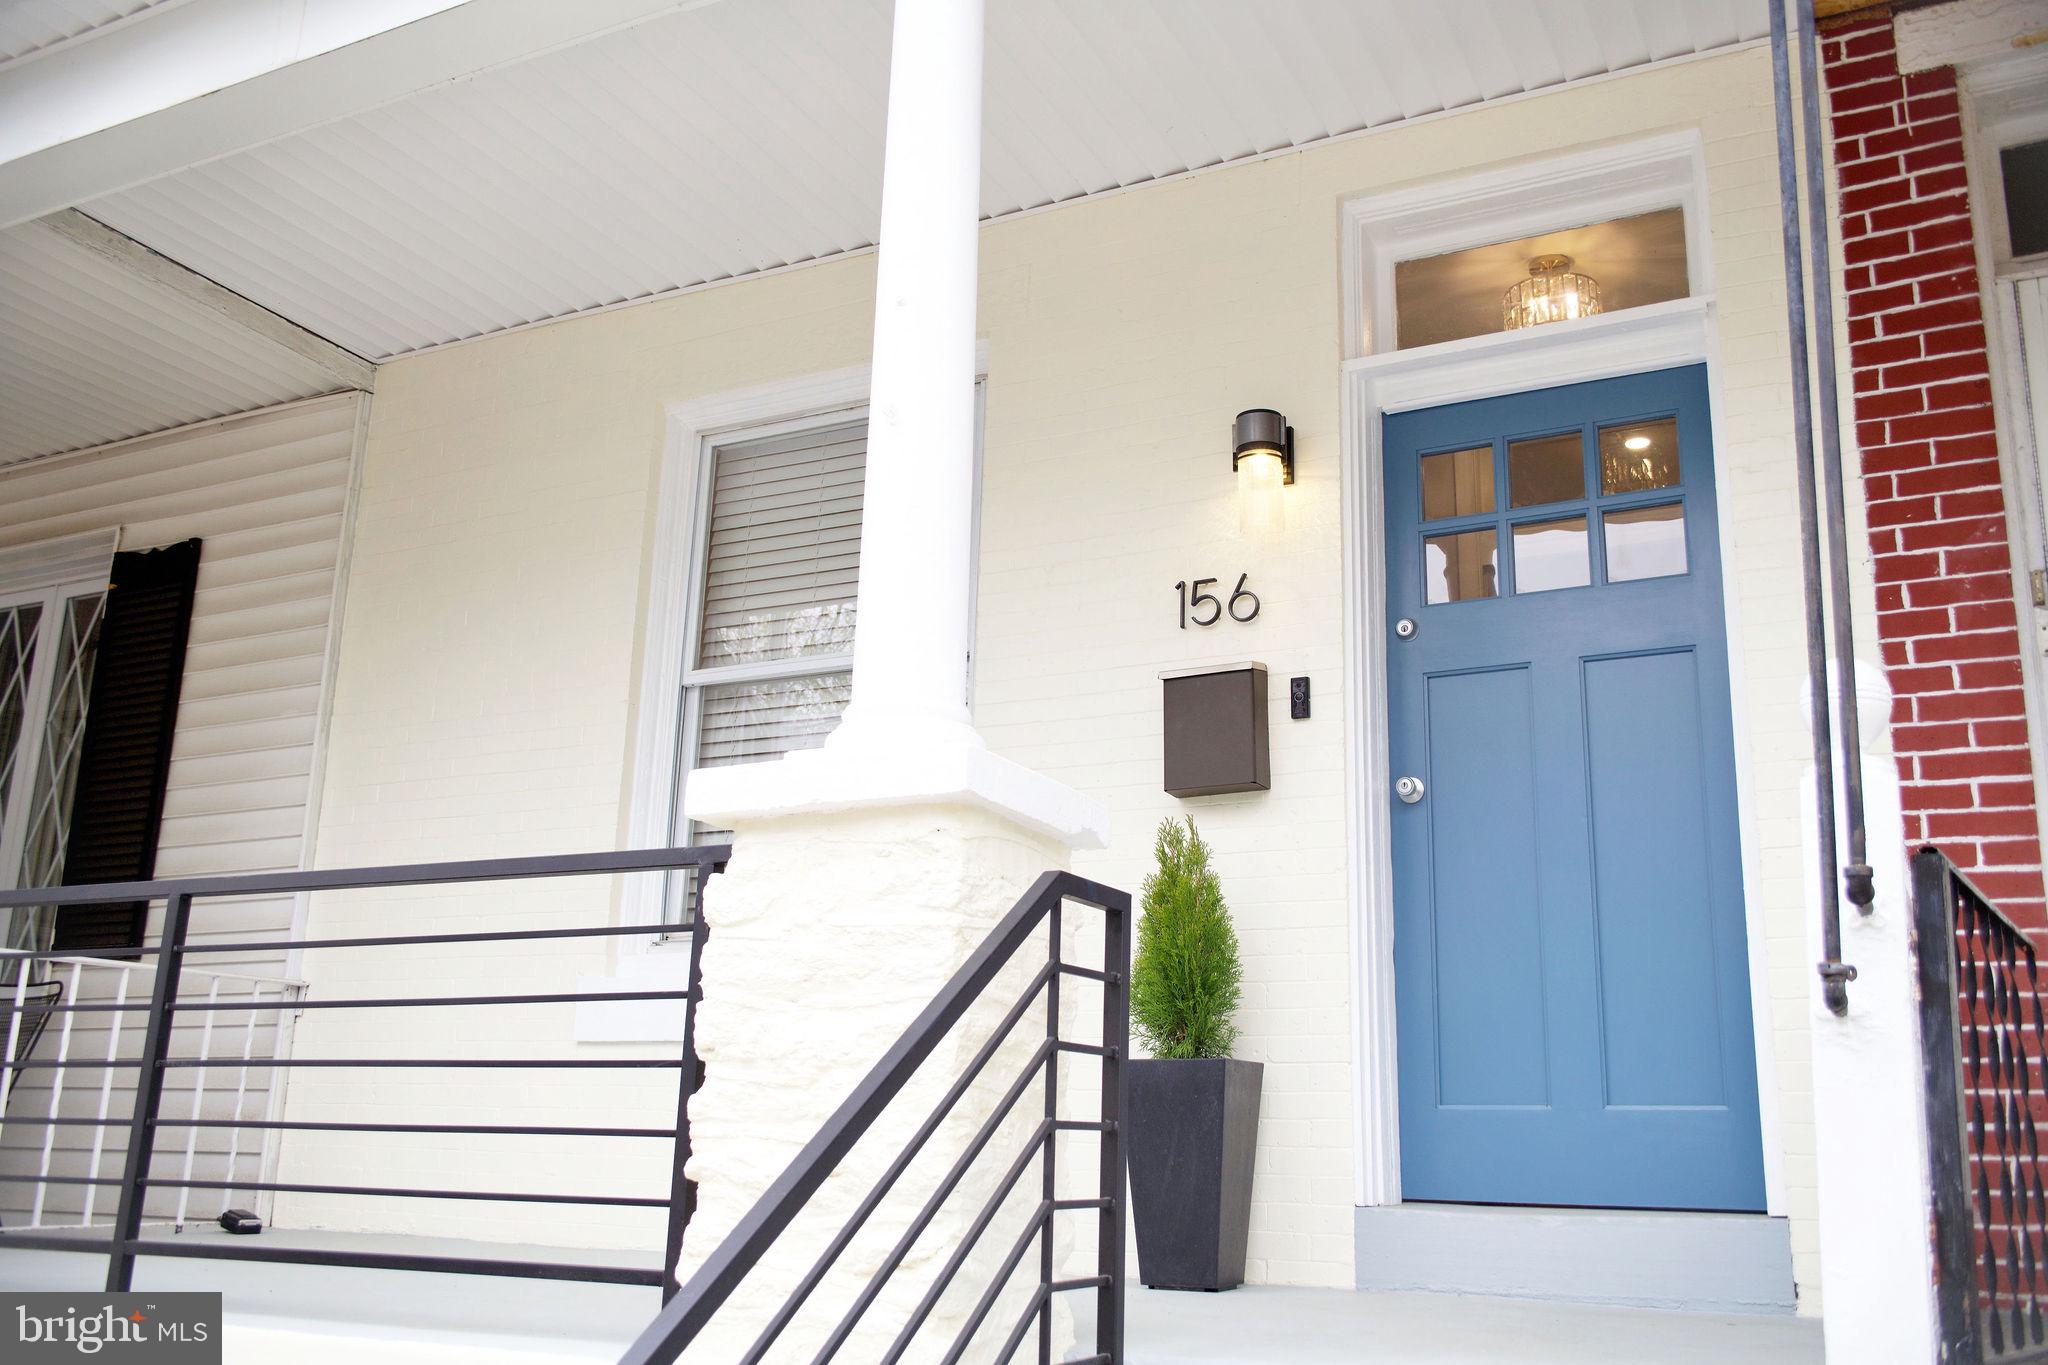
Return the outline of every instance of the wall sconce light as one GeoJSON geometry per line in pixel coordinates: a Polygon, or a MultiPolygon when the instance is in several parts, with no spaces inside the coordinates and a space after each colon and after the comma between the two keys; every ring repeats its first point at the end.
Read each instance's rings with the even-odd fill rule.
{"type": "Polygon", "coordinates": [[[1238,490],[1240,532],[1247,536],[1262,536],[1284,531],[1284,505],[1279,492],[1283,486],[1294,483],[1294,434],[1283,415],[1271,409],[1252,409],[1238,413],[1233,424],[1233,464],[1238,490]]]}

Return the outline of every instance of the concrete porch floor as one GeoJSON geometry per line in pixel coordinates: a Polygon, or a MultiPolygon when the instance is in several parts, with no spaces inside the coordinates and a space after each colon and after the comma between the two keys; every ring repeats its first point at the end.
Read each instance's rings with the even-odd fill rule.
{"type": "MultiPolygon", "coordinates": [[[[1130,1365],[1538,1365],[1701,1365],[1740,1359],[1746,1365],[1822,1365],[1820,1323],[1791,1317],[1743,1317],[1446,1295],[1248,1287],[1218,1296],[1131,1289],[1126,1347],[1130,1365]]],[[[658,1294],[645,1288],[186,1259],[145,1258],[137,1264],[136,1290],[224,1290],[226,1360],[237,1363],[473,1362],[477,1365],[538,1365],[538,1361],[611,1361],[659,1306],[658,1294]]],[[[431,1239],[269,1230],[261,1235],[266,1244],[636,1264],[644,1258],[597,1252],[560,1253],[431,1239]]],[[[95,1290],[103,1282],[103,1258],[82,1254],[7,1250],[0,1237],[0,1286],[10,1290],[95,1290]]],[[[221,1237],[209,1229],[188,1231],[184,1237],[221,1237]]]]}

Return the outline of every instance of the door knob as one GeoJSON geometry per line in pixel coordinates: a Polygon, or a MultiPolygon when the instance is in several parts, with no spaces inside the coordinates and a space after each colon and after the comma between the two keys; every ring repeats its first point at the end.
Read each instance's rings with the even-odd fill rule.
{"type": "Polygon", "coordinates": [[[1425,786],[1422,780],[1412,775],[1403,775],[1394,784],[1395,793],[1402,802],[1411,805],[1420,801],[1425,793],[1425,786]]]}

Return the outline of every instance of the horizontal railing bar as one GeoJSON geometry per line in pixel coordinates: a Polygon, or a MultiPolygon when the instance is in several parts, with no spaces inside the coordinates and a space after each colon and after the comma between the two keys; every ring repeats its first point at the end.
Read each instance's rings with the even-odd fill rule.
{"type": "Polygon", "coordinates": [[[1096,1275],[1087,1277],[1054,1281],[1050,1286],[1050,1290],[1055,1293],[1108,1287],[1111,1283],[1111,1277],[1107,1275],[1096,1275]]]}
{"type": "MultiPolygon", "coordinates": [[[[72,966],[99,971],[157,971],[156,966],[121,960],[131,955],[153,955],[161,952],[161,945],[129,945],[101,950],[103,956],[82,956],[72,951],[0,949],[0,961],[43,961],[59,966],[72,966]]],[[[302,988],[309,984],[305,979],[233,972],[210,968],[191,967],[182,974],[215,981],[245,983],[258,988],[302,988]]],[[[276,940],[232,946],[268,951],[291,945],[287,942],[276,940]]]]}
{"type": "MultiPolygon", "coordinates": [[[[889,1165],[798,1284],[793,1288],[741,1360],[740,1365],[752,1365],[761,1360],[809,1297],[961,1097],[986,1066],[1052,978],[1053,964],[1049,963],[1036,974],[973,1057],[889,1165]]],[[[1027,1076],[1038,1071],[1034,1064],[1027,1076]]]]}
{"type": "MultiPolygon", "coordinates": [[[[650,1069],[680,1069],[686,1064],[680,1059],[648,1058],[560,1059],[414,1059],[242,1058],[225,1056],[214,1058],[166,1058],[162,1064],[167,1069],[248,1066],[254,1069],[298,1067],[319,1068],[377,1068],[650,1069]]],[[[29,1069],[138,1067],[143,1064],[143,1058],[112,1058],[33,1059],[15,1063],[15,1070],[29,1069]]]]}
{"type": "MultiPolygon", "coordinates": [[[[941,1179],[838,1323],[816,1359],[821,1362],[829,1359],[853,1332],[862,1314],[871,1306],[886,1284],[999,1129],[1007,1121],[1026,1088],[1038,1077],[1054,1053],[1050,1039],[1040,1042],[1025,1067],[1000,1098],[952,1166],[941,1179]]],[[[1040,1127],[1050,1132],[1050,1120],[1042,1121],[1040,1127]]]]}
{"type": "Polygon", "coordinates": [[[979,1240],[1023,1175],[1052,1137],[1052,1121],[1042,1120],[996,1185],[898,1334],[890,1349],[883,1355],[881,1365],[896,1365],[973,1251],[979,1240]]]}
{"type": "Polygon", "coordinates": [[[1045,1223],[1053,1216],[1050,1201],[1041,1201],[1035,1208],[1025,1226],[1007,1253],[941,1361],[941,1365],[956,1365],[1008,1284],[1024,1254],[1041,1237],[1045,1223]]]}
{"type": "Polygon", "coordinates": [[[180,949],[182,954],[289,949],[349,948],[478,942],[502,942],[673,933],[689,927],[670,924],[633,924],[538,930],[522,930],[347,938],[253,941],[235,943],[185,944],[180,949]]]}
{"type": "Polygon", "coordinates": [[[582,1264],[293,1248],[250,1245],[246,1240],[209,1242],[193,1240],[134,1239],[127,1244],[131,1252],[141,1255],[321,1265],[354,1268],[416,1271],[658,1287],[665,1281],[662,1270],[582,1264]]]}
{"type": "Polygon", "coordinates": [[[1109,1198],[1080,1198],[1057,1200],[1054,1206],[1056,1212],[1075,1211],[1103,1211],[1111,1208],[1112,1202],[1109,1198]]]}
{"type": "MultiPolygon", "coordinates": [[[[167,1002],[165,1009],[180,1012],[205,1012],[247,1010],[297,1010],[310,1009],[443,1007],[688,999],[687,989],[652,991],[584,992],[481,996],[371,998],[331,1000],[282,999],[270,1000],[227,1000],[196,998],[167,1002]]],[[[49,1012],[146,1012],[152,1008],[152,1001],[82,1002],[24,1006],[0,1005],[0,1019],[15,1013],[30,1014],[49,1012]]]]}
{"type": "Polygon", "coordinates": [[[614,1196],[538,1194],[521,1192],[460,1191],[395,1187],[376,1187],[275,1182],[169,1179],[146,1177],[137,1183],[154,1187],[327,1194],[375,1197],[408,1197],[495,1202],[542,1203],[553,1204],[667,1208],[670,1201],[665,1198],[614,1196]]]}
{"type": "MultiPolygon", "coordinates": [[[[70,1176],[46,1174],[0,1173],[0,1184],[30,1184],[117,1186],[124,1183],[120,1177],[102,1176],[70,1176]]],[[[116,1126],[127,1126],[129,1120],[120,1120],[116,1126]]]]}
{"type": "MultiPolygon", "coordinates": [[[[450,1007],[599,1002],[610,1001],[687,1000],[688,990],[650,990],[646,991],[576,992],[449,997],[358,998],[335,1000],[302,1000],[290,1002],[288,1007],[295,1009],[450,1007]]],[[[167,1007],[179,1011],[205,1011],[280,1008],[276,1002],[181,1000],[167,1007]]]]}
{"type": "Polygon", "coordinates": [[[397,1133],[672,1139],[678,1134],[671,1128],[545,1126],[409,1123],[343,1122],[199,1119],[184,1120],[158,1119],[156,1126],[162,1128],[220,1128],[288,1131],[335,1131],[397,1133]]]}
{"type": "Polygon", "coordinates": [[[1062,962],[1059,969],[1063,974],[1100,983],[1108,983],[1111,979],[1110,973],[1099,970],[1062,962]]]}
{"type": "MultiPolygon", "coordinates": [[[[158,1118],[151,1123],[155,1128],[264,1130],[269,1131],[332,1131],[587,1137],[668,1139],[676,1136],[676,1129],[660,1128],[536,1126],[262,1120],[158,1118]]],[[[58,1126],[126,1128],[133,1122],[127,1117],[71,1117],[23,1114],[9,1117],[6,1123],[30,1126],[58,1126]]]]}
{"type": "Polygon", "coordinates": [[[1102,1045],[1080,1043],[1062,1040],[1059,1044],[1060,1051],[1074,1054],[1101,1057],[1108,1056],[1108,1049],[1102,1045]]]}
{"type": "Polygon", "coordinates": [[[1113,1122],[1101,1120],[1057,1120],[1055,1126],[1058,1132],[1113,1132],[1116,1126],[1113,1122]]]}
{"type": "Polygon", "coordinates": [[[730,846],[712,845],[367,867],[168,879],[0,891],[0,908],[53,906],[164,899],[170,896],[230,897],[657,871],[721,864],[729,858],[730,846]]]}
{"type": "Polygon", "coordinates": [[[1127,914],[1130,897],[1110,887],[1066,872],[1047,872],[1036,881],[901,1034],[815,1134],[621,1357],[621,1365],[660,1365],[673,1360],[729,1296],[934,1049],[947,1031],[963,1016],[1059,900],[1071,900],[1127,914]]]}
{"type": "Polygon", "coordinates": [[[9,1230],[0,1230],[0,1250],[10,1249],[63,1251],[104,1256],[115,1250],[116,1242],[109,1237],[91,1237],[9,1230]]]}

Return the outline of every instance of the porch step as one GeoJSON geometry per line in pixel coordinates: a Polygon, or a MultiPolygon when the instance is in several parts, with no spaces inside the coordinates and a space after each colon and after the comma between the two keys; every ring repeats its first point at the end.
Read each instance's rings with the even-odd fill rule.
{"type": "Polygon", "coordinates": [[[1356,1282],[1359,1289],[1448,1293],[1734,1314],[1792,1314],[1796,1307],[1787,1221],[1762,1215],[1491,1207],[1414,1203],[1356,1210],[1356,1282]]]}
{"type": "Polygon", "coordinates": [[[1134,1288],[1129,1291],[1126,1340],[1128,1365],[1484,1365],[1728,1365],[1823,1365],[1821,1323],[1816,1319],[1785,1316],[1719,1315],[1431,1294],[1407,1294],[1251,1287],[1217,1295],[1134,1288]]]}

